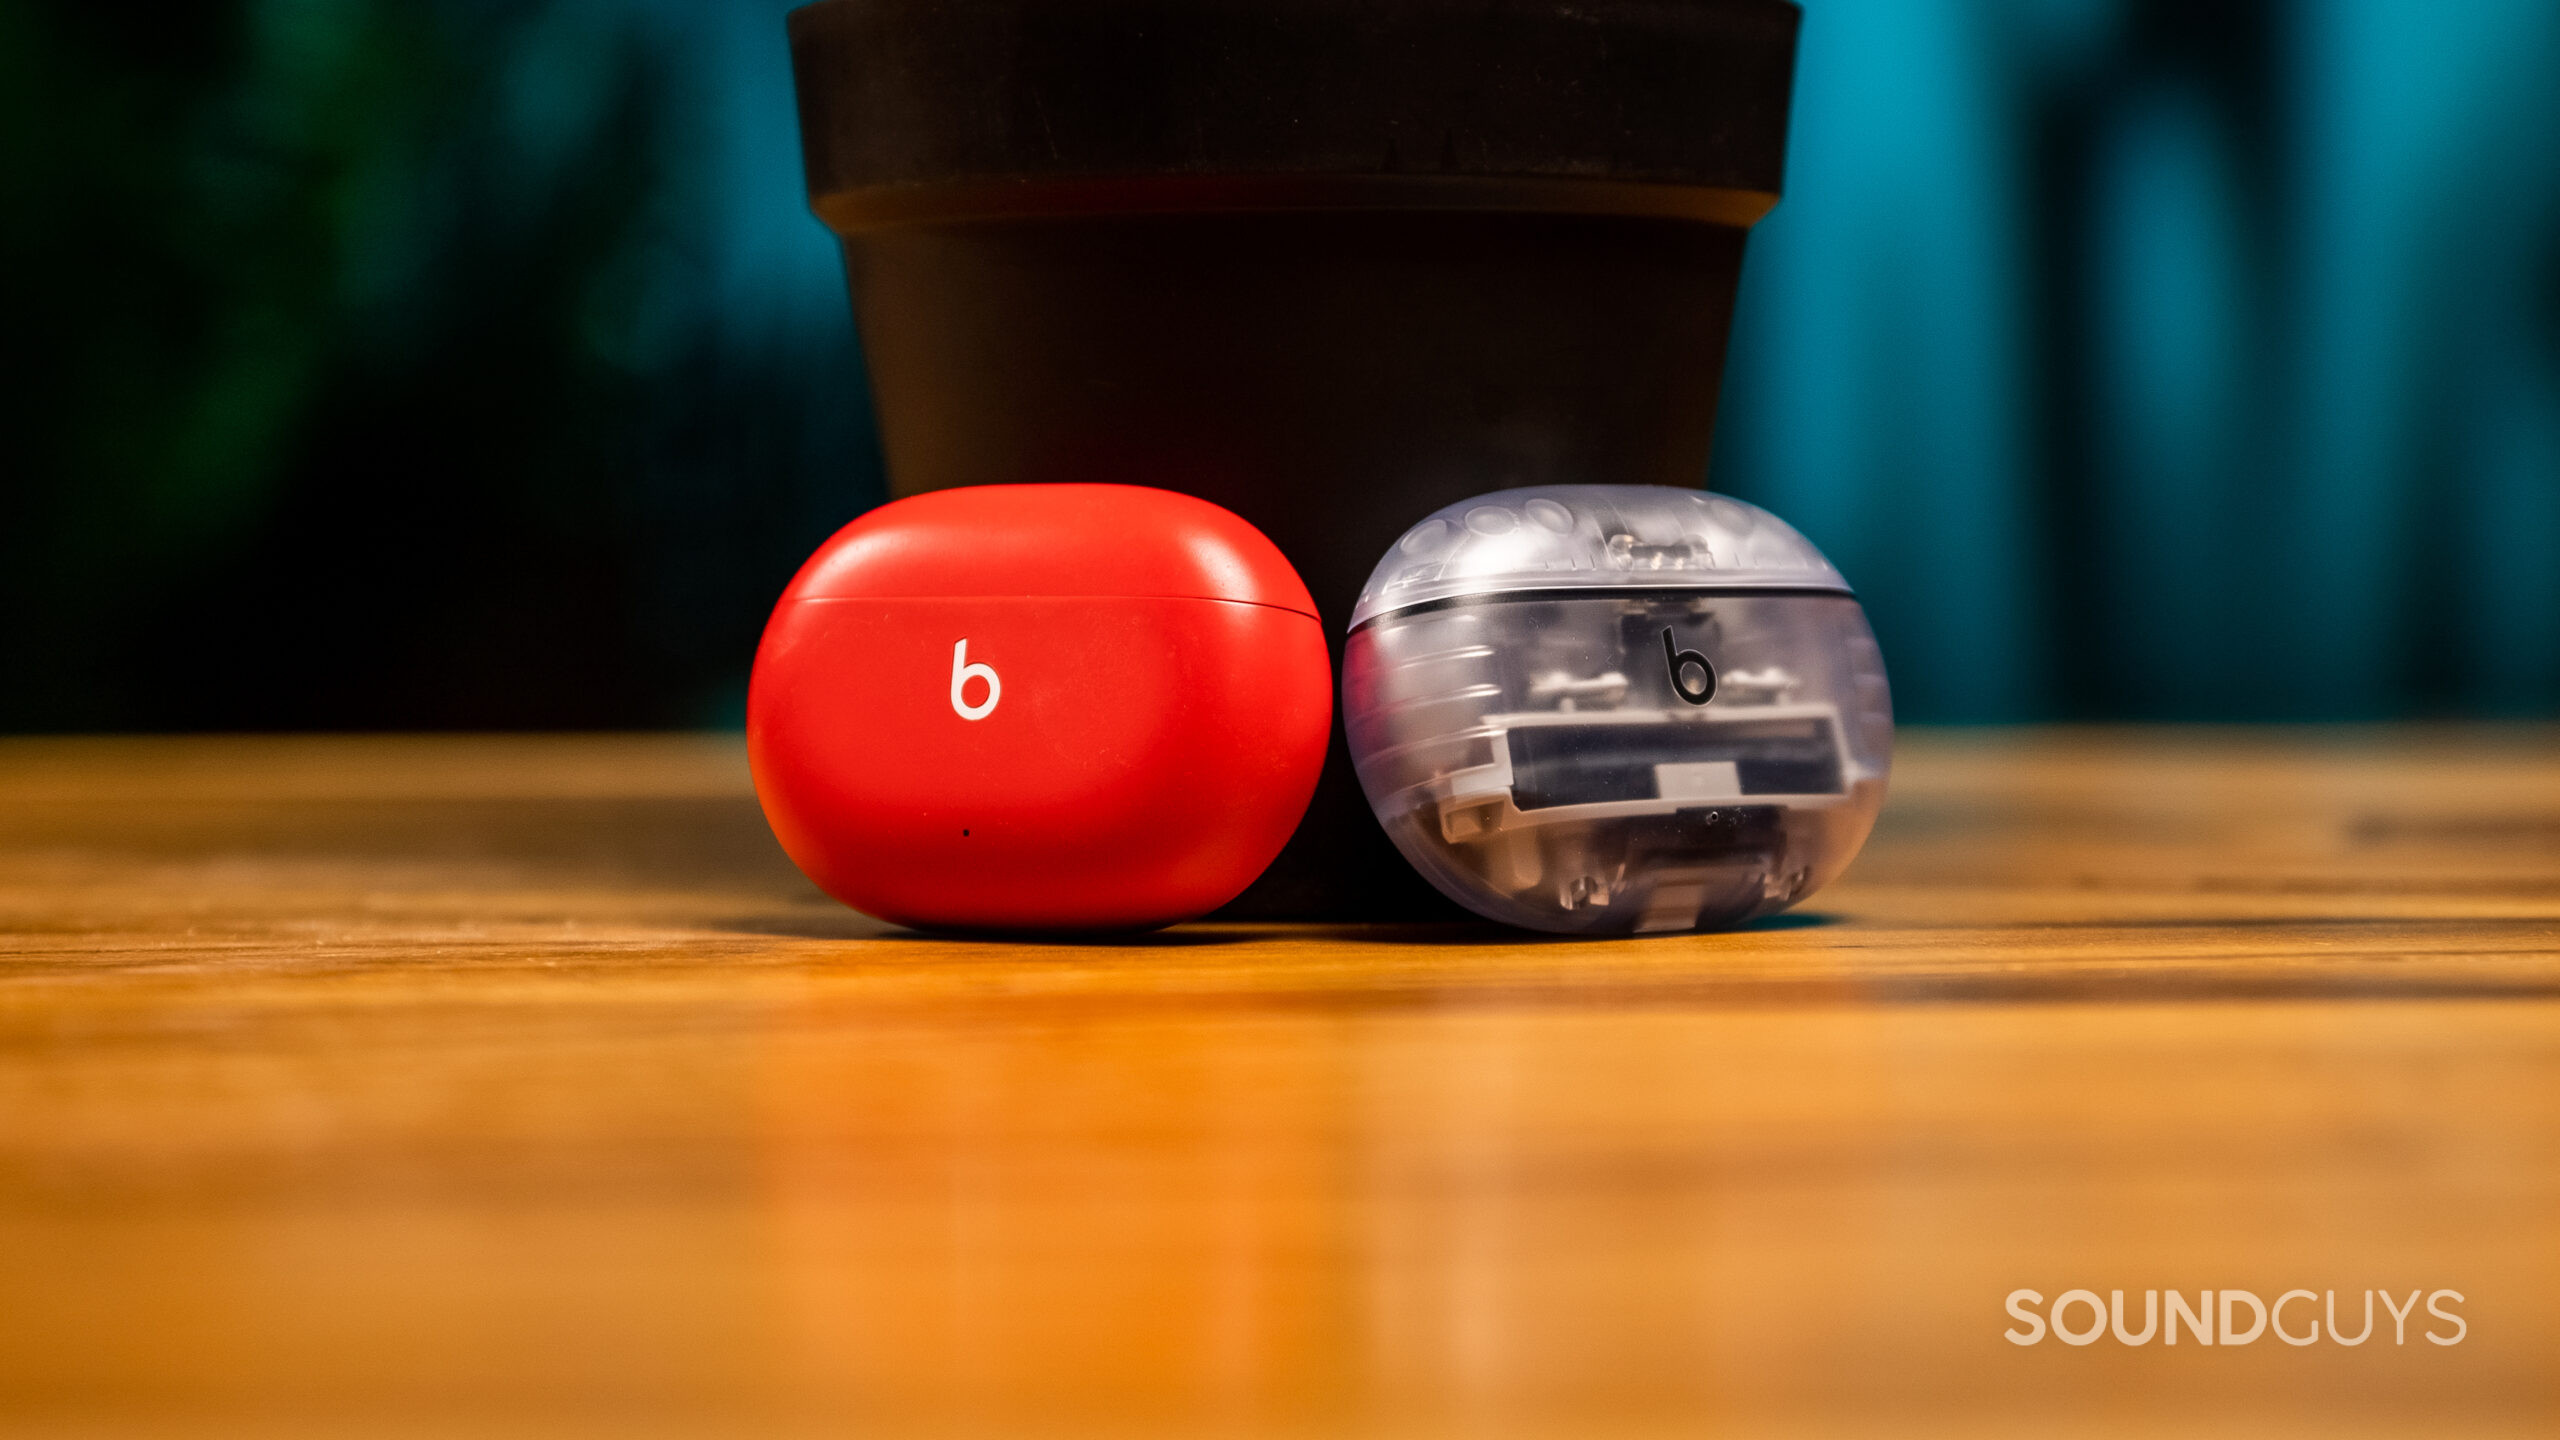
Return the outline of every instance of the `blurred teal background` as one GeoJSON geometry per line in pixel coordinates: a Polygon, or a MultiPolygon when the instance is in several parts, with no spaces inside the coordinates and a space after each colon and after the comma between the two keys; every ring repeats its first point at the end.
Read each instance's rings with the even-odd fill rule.
{"type": "MultiPolygon", "coordinates": [[[[804,208],[780,4],[733,0],[217,0],[167,7],[0,3],[0,729],[660,726],[734,722],[763,613],[801,557],[884,491],[834,245],[804,208]]],[[[2560,8],[2545,0],[1808,0],[1787,200],[1753,238],[1712,483],[1790,516],[1858,582],[1885,646],[1905,719],[2315,719],[2560,713],[2560,8]]]]}

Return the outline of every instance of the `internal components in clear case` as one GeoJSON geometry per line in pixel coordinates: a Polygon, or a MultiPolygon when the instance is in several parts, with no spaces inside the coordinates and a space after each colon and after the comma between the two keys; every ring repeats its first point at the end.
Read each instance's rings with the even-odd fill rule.
{"type": "Polygon", "coordinates": [[[1542,931],[1594,934],[1667,932],[1728,925],[1790,906],[1839,874],[1861,845],[1881,805],[1890,763],[1891,706],[1880,654],[1847,584],[1808,542],[1765,511],[1721,496],[1658,487],[1584,486],[1503,491],[1447,508],[1414,526],[1375,570],[1354,614],[1342,692],[1352,758],[1375,813],[1403,854],[1445,894],[1489,918],[1542,931]]]}

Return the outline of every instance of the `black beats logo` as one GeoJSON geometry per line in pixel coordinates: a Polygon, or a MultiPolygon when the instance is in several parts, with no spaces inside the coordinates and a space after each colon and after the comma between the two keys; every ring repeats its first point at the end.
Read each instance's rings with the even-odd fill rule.
{"type": "Polygon", "coordinates": [[[1674,689],[1685,702],[1697,706],[1706,705],[1714,696],[1717,686],[1716,671],[1703,654],[1695,650],[1678,650],[1672,630],[1665,628],[1662,637],[1670,679],[1674,689]],[[1693,669],[1697,678],[1693,681],[1688,675],[1693,669]]]}

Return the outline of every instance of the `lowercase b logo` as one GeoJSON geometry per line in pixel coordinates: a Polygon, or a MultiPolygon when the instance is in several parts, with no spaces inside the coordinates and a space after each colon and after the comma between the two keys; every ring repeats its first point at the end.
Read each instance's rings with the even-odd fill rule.
{"type": "Polygon", "coordinates": [[[967,661],[967,641],[964,637],[955,645],[950,693],[952,709],[963,719],[972,722],[984,719],[996,709],[1001,695],[1001,680],[993,668],[983,663],[973,664],[967,661]],[[967,702],[964,692],[971,679],[984,680],[986,689],[983,701],[974,705],[967,702]]]}
{"type": "Polygon", "coordinates": [[[1716,673],[1708,660],[1700,651],[1677,649],[1672,630],[1665,628],[1662,637],[1671,684],[1682,700],[1694,706],[1704,706],[1712,699],[1717,687],[1716,673]],[[1693,667],[1699,677],[1693,682],[1685,671],[1693,667]]]}

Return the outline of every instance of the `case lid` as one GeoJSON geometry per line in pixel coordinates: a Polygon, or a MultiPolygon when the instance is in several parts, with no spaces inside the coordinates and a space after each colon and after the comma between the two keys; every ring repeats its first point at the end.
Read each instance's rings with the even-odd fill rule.
{"type": "Polygon", "coordinates": [[[1211,502],[1169,491],[1122,484],[983,485],[933,492],[890,502],[851,522],[821,547],[785,590],[784,603],[810,599],[1106,596],[1222,600],[1271,606],[1315,617],[1315,606],[1303,582],[1274,544],[1245,520],[1211,502]]]}
{"type": "Polygon", "coordinates": [[[1721,495],[1667,486],[1535,486],[1491,493],[1442,508],[1407,531],[1373,571],[1352,615],[1351,629],[1379,616],[1439,601],[1531,591],[1680,590],[1792,590],[1851,593],[1847,582],[1811,543],[1767,510],[1721,495]]]}

